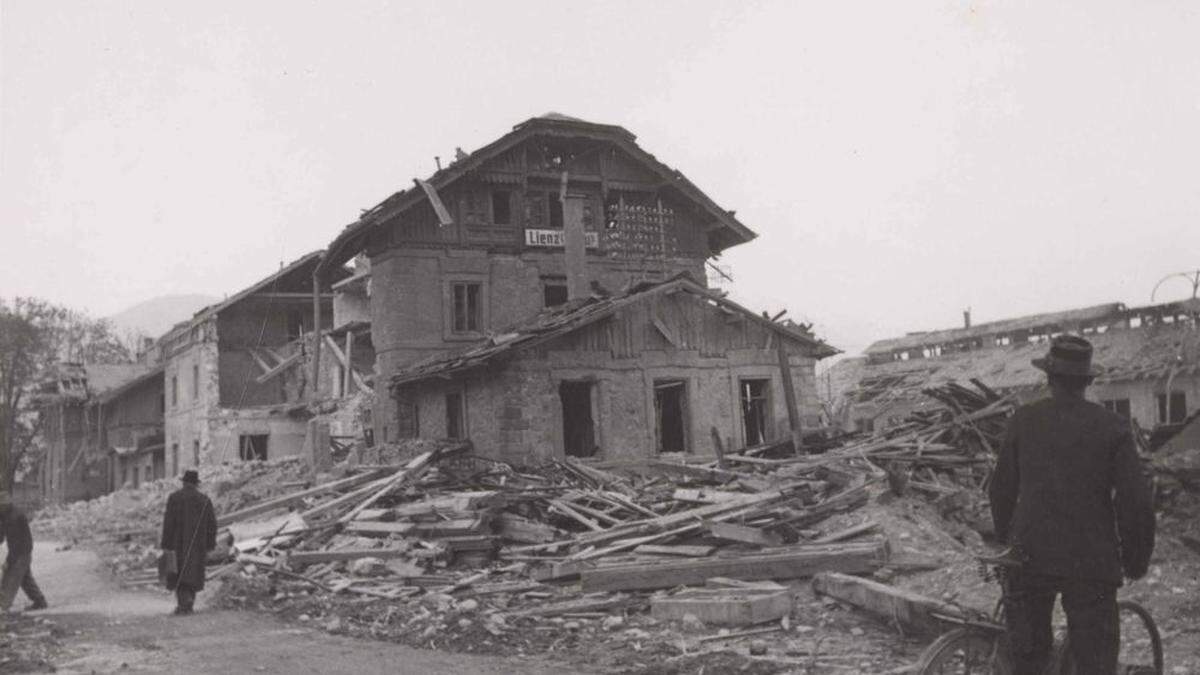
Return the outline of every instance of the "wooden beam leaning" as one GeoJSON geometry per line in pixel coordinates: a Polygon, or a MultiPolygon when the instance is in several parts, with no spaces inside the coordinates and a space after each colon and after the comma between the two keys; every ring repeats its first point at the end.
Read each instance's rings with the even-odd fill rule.
{"type": "Polygon", "coordinates": [[[262,384],[274,378],[299,362],[303,357],[303,352],[297,352],[284,359],[274,367],[256,378],[256,383],[262,384]]]}
{"type": "Polygon", "coordinates": [[[275,498],[229,513],[218,516],[217,521],[219,527],[256,515],[286,506],[291,503],[304,498],[321,494],[331,491],[349,488],[369,482],[379,474],[378,469],[320,485],[294,493],[275,498]]]}

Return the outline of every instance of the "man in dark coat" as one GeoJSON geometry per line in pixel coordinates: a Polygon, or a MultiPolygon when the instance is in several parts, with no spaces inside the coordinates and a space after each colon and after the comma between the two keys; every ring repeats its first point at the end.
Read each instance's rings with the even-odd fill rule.
{"type": "Polygon", "coordinates": [[[204,588],[206,553],[215,547],[217,528],[214,510],[210,499],[198,490],[199,478],[196,470],[187,470],[182,477],[183,487],[169,495],[163,522],[161,548],[166,552],[174,552],[178,572],[173,577],[177,601],[177,605],[174,614],[192,614],[196,593],[204,588]]]}
{"type": "Polygon", "coordinates": [[[25,608],[30,611],[48,607],[45,599],[32,575],[31,568],[33,541],[28,519],[25,513],[12,504],[8,493],[0,491],[0,543],[7,542],[7,553],[0,576],[0,614],[7,612],[15,599],[19,587],[32,602],[25,608]]]}
{"type": "Polygon", "coordinates": [[[1053,339],[1048,355],[1032,362],[1047,374],[1051,397],[1018,408],[1012,418],[988,490],[996,535],[1014,546],[1026,561],[1010,578],[1010,596],[1006,611],[1016,673],[1040,674],[1053,645],[1051,617],[1056,596],[1061,595],[1076,672],[1100,675],[1115,674],[1119,649],[1119,627],[1116,592],[1124,577],[1139,579],[1146,573],[1154,542],[1155,521],[1150,484],[1143,476],[1128,421],[1084,398],[1085,389],[1099,372],[1092,367],[1092,345],[1081,337],[1063,336],[1053,339]]]}

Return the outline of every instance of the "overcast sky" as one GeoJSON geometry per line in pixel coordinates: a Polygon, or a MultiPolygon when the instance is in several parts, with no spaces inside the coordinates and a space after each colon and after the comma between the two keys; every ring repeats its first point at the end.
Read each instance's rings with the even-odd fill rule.
{"type": "MultiPolygon", "coordinates": [[[[0,295],[40,295],[102,316],[166,293],[230,294],[305,252],[323,247],[362,210],[434,171],[434,159],[487,144],[521,121],[551,110],[629,128],[646,150],[678,169],[761,236],[722,258],[734,274],[733,297],[756,309],[788,309],[842,349],[855,353],[874,340],[910,331],[955,326],[968,306],[978,321],[1113,301],[1143,304],[1164,274],[1200,268],[1200,9],[1195,2],[697,2],[97,2],[1,0],[0,295]]],[[[1192,289],[1180,280],[1160,288],[1159,299],[1188,297],[1192,289]]]]}

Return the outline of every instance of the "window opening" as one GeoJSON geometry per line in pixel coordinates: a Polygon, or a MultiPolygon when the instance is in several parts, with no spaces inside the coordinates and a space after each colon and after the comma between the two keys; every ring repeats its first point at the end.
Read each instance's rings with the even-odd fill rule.
{"type": "Polygon", "coordinates": [[[178,376],[173,375],[171,379],[171,402],[172,408],[177,407],[178,403],[178,376]]]}
{"type": "Polygon", "coordinates": [[[1157,395],[1158,413],[1158,422],[1161,424],[1172,424],[1184,422],[1186,418],[1186,396],[1184,392],[1172,392],[1168,395],[1164,394],[1157,395]]]}
{"type": "MultiPolygon", "coordinates": [[[[251,435],[240,435],[239,440],[239,457],[244,461],[250,461],[254,460],[265,461],[268,455],[268,443],[269,435],[265,434],[255,434],[251,435]]],[[[198,442],[197,444],[197,454],[198,452],[198,442]]]]}
{"type": "Polygon", "coordinates": [[[415,438],[419,436],[419,414],[417,402],[409,397],[400,397],[397,401],[397,412],[398,428],[397,433],[400,438],[415,438]]]}
{"type": "Polygon", "coordinates": [[[465,438],[465,419],[463,407],[463,395],[459,392],[447,393],[445,397],[446,413],[446,437],[452,439],[460,439],[465,438]]]}
{"type": "Polygon", "coordinates": [[[770,381],[766,379],[745,379],[740,382],[744,437],[747,447],[764,443],[770,439],[771,418],[770,411],[770,381]]]}
{"type": "Polygon", "coordinates": [[[686,386],[683,380],[663,380],[654,382],[657,447],[658,452],[687,453],[686,434],[686,386]]]}
{"type": "Polygon", "coordinates": [[[507,225],[511,224],[511,204],[510,193],[507,191],[493,191],[491,194],[492,218],[495,225],[507,225]]]}
{"type": "Polygon", "coordinates": [[[1128,420],[1131,416],[1130,399],[1109,399],[1101,401],[1102,406],[1106,409],[1128,420]]]}
{"type": "Polygon", "coordinates": [[[198,439],[194,439],[193,442],[192,452],[193,456],[193,466],[198,468],[200,464],[200,442],[198,439]]]}
{"type": "Polygon", "coordinates": [[[474,332],[480,331],[482,325],[481,284],[476,282],[459,282],[452,285],[453,304],[453,332],[457,333],[474,332]]]}
{"type": "Polygon", "coordinates": [[[566,303],[568,300],[568,290],[566,285],[558,284],[546,284],[544,287],[544,307],[552,307],[566,303]]]}
{"type": "Polygon", "coordinates": [[[566,455],[577,457],[589,457],[596,454],[595,429],[592,406],[592,382],[565,381],[560,383],[559,392],[562,409],[564,451],[566,455]]]}

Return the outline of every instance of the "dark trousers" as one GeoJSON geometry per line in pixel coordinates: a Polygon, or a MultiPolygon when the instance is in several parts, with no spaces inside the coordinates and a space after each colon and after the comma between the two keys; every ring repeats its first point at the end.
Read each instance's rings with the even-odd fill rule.
{"type": "Polygon", "coordinates": [[[15,599],[18,588],[22,590],[34,605],[44,605],[46,601],[31,572],[31,555],[23,555],[7,559],[4,565],[4,570],[0,578],[0,610],[8,610],[15,599]]]}
{"type": "Polygon", "coordinates": [[[1106,581],[1076,579],[1027,573],[1016,573],[1010,579],[1006,615],[1010,633],[1012,657],[1016,675],[1041,675],[1050,657],[1054,641],[1051,619],[1056,596],[1061,595],[1063,608],[1068,621],[1068,638],[1076,673],[1094,675],[1115,675],[1119,651],[1119,622],[1116,601],[1116,585],[1106,581]]]}
{"type": "Polygon", "coordinates": [[[185,583],[181,582],[176,585],[175,591],[177,600],[177,607],[182,610],[189,611],[193,610],[196,595],[197,591],[191,586],[185,583]]]}

